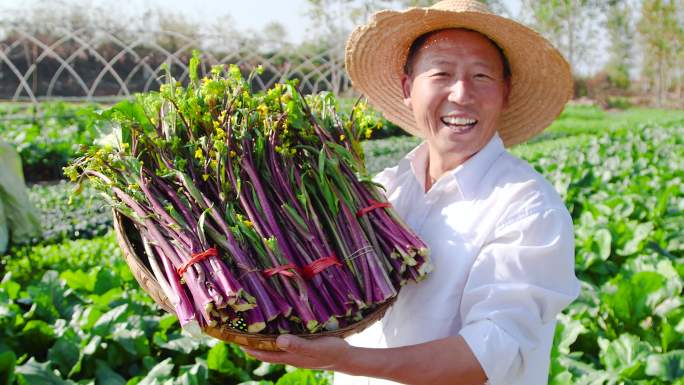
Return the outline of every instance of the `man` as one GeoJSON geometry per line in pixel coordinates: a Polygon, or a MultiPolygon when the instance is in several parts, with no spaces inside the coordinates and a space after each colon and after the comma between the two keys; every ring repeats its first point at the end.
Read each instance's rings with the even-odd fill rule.
{"type": "Polygon", "coordinates": [[[366,25],[355,29],[347,45],[346,65],[354,84],[387,118],[426,140],[395,166],[380,173],[375,179],[384,186],[395,209],[429,246],[434,270],[425,281],[402,288],[396,302],[381,321],[346,341],[329,337],[310,341],[281,335],[278,342],[284,352],[273,353],[248,351],[259,359],[302,367],[336,370],[335,384],[451,384],[534,385],[546,383],[556,315],[576,297],[580,288],[574,273],[574,241],[571,218],[556,192],[531,166],[507,153],[503,147],[519,143],[542,131],[558,114],[570,96],[572,86],[569,68],[559,53],[544,39],[519,23],[491,14],[477,1],[443,1],[430,8],[411,9],[404,12],[382,11],[366,25]]]}

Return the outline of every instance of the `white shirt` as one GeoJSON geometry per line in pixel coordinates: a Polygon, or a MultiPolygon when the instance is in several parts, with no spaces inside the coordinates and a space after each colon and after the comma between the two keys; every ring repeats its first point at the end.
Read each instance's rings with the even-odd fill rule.
{"type": "MultiPolygon", "coordinates": [[[[491,385],[538,385],[547,383],[556,315],[579,295],[579,283],[574,272],[574,239],[571,218],[561,199],[551,185],[528,164],[507,152],[499,136],[495,135],[485,147],[466,162],[443,176],[425,194],[424,185],[428,150],[426,142],[419,145],[394,167],[385,170],[374,178],[384,186],[389,200],[402,218],[428,244],[434,269],[424,281],[403,287],[395,303],[382,319],[361,333],[347,338],[351,345],[378,348],[410,345],[461,334],[483,368],[491,385]]],[[[334,385],[363,384],[395,384],[389,381],[335,373],[334,385]]],[[[407,368],[407,370],[431,370],[427,368],[407,368]]]]}

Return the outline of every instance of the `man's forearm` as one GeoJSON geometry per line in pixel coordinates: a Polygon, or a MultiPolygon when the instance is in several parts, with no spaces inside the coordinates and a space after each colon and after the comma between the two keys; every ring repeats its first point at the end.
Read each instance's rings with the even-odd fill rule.
{"type": "Polygon", "coordinates": [[[382,378],[406,384],[455,384],[480,385],[486,383],[486,376],[479,363],[465,341],[461,336],[454,336],[421,344],[395,348],[379,349],[352,347],[346,357],[345,362],[341,362],[334,370],[344,372],[352,375],[382,378]]]}

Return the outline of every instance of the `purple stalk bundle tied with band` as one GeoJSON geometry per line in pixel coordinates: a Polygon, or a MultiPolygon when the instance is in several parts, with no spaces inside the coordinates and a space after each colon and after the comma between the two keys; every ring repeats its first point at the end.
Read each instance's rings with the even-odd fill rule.
{"type": "Polygon", "coordinates": [[[201,80],[198,75],[199,60],[196,54],[190,62],[190,80],[185,88],[169,75],[160,91],[138,95],[134,101],[123,101],[100,114],[112,129],[109,142],[90,149],[65,170],[74,181],[87,180],[103,192],[113,207],[117,218],[124,218],[128,224],[127,232],[139,240],[138,255],[174,309],[183,328],[192,332],[222,330],[268,337],[286,333],[314,335],[352,327],[378,307],[393,300],[403,284],[422,280],[430,269],[427,246],[399,219],[379,188],[366,173],[360,141],[377,125],[364,111],[366,105],[357,102],[348,116],[337,112],[336,102],[332,94],[301,96],[294,82],[279,84],[264,92],[251,92],[251,79],[244,79],[236,66],[216,66],[201,80]]]}

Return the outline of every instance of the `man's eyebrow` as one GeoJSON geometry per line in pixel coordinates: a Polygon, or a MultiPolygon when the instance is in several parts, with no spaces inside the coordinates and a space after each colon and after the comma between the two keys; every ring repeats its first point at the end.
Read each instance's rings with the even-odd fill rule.
{"type": "MultiPolygon", "coordinates": [[[[458,63],[457,59],[436,58],[432,60],[431,59],[430,64],[433,65],[453,65],[458,63]]],[[[495,70],[495,66],[489,61],[482,60],[478,60],[474,62],[473,61],[472,65],[484,67],[489,70],[495,70]]]]}

